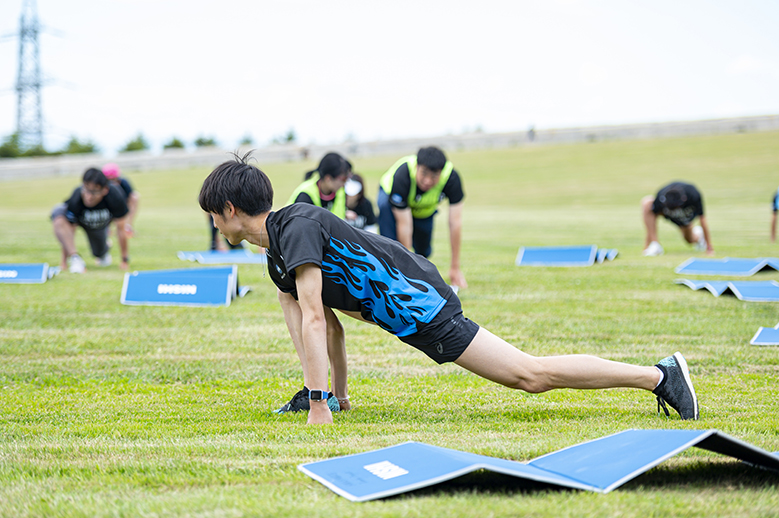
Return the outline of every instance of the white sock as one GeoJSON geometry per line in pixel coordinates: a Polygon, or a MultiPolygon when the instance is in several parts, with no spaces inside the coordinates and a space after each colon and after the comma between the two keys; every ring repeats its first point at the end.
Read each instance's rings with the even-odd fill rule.
{"type": "Polygon", "coordinates": [[[655,388],[656,388],[663,382],[664,378],[664,372],[658,367],[656,367],[660,374],[660,378],[655,388]]]}

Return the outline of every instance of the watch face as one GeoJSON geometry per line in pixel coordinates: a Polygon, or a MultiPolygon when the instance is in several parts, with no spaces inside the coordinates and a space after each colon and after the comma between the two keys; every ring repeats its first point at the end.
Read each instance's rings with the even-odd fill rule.
{"type": "Polygon", "coordinates": [[[323,400],[327,398],[328,394],[326,391],[320,390],[310,390],[309,393],[309,398],[310,400],[319,401],[323,400]]]}

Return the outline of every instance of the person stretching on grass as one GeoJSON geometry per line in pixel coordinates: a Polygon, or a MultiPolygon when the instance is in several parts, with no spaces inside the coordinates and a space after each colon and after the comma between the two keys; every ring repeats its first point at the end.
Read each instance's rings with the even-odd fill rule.
{"type": "Polygon", "coordinates": [[[122,257],[120,268],[127,270],[129,260],[126,218],[129,211],[124,195],[120,188],[110,183],[102,171],[91,167],[84,173],[82,186],[76,188],[66,201],[54,207],[51,214],[51,219],[55,235],[61,246],[62,252],[61,269],[69,268],[70,273],[80,274],[85,272],[86,264],[77,251],[75,243],[75,233],[78,226],[83,228],[88,238],[92,253],[98,266],[109,266],[112,261],[108,239],[109,224],[115,220],[117,227],[117,233],[122,257]]]}
{"type": "Polygon", "coordinates": [[[693,244],[695,251],[706,251],[708,255],[713,255],[714,251],[712,245],[707,221],[704,215],[702,197],[696,187],[690,184],[679,182],[673,182],[660,189],[656,196],[647,196],[642,199],[642,215],[646,231],[645,247],[643,251],[643,256],[658,256],[664,253],[663,248],[659,242],[656,222],[658,215],[662,215],[667,219],[679,227],[683,237],[688,243],[693,244]],[[691,225],[697,216],[699,220],[699,226],[691,225]]]}
{"type": "Polygon", "coordinates": [[[215,225],[232,244],[244,240],[267,249],[269,275],[278,289],[291,337],[305,353],[300,358],[310,406],[307,422],[314,425],[333,422],[329,401],[332,389],[340,411],[350,409],[347,379],[347,361],[344,332],[333,310],[378,326],[426,354],[437,363],[452,362],[484,378],[512,388],[538,393],[558,388],[595,389],[618,387],[638,388],[653,391],[668,416],[666,402],[685,419],[698,419],[698,404],[685,359],[678,352],[653,366],[636,366],[583,355],[536,357],[526,354],[463,316],[459,299],[431,262],[394,240],[355,229],[327,210],[308,204],[293,204],[272,212],[273,188],[266,174],[247,162],[249,155],[220,164],[204,181],[199,197],[200,208],[213,215],[215,225]],[[332,375],[332,388],[328,383],[328,362],[332,375]]]}

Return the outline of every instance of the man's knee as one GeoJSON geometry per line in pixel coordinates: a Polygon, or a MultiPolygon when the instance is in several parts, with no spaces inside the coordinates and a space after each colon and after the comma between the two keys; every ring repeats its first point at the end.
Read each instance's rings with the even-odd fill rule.
{"type": "Polygon", "coordinates": [[[64,215],[59,214],[57,215],[52,215],[51,219],[54,230],[58,233],[62,233],[62,235],[75,234],[76,224],[72,222],[64,215]]]}
{"type": "Polygon", "coordinates": [[[651,210],[655,200],[655,197],[651,195],[648,195],[641,199],[641,205],[643,212],[648,213],[646,212],[651,212],[651,210]]]}
{"type": "Polygon", "coordinates": [[[334,313],[331,311],[326,313],[327,333],[329,339],[338,338],[344,335],[344,330],[343,326],[340,321],[334,313]]]}
{"type": "Polygon", "coordinates": [[[280,304],[284,307],[290,304],[297,304],[297,302],[291,294],[282,291],[277,288],[277,297],[280,304]]]}

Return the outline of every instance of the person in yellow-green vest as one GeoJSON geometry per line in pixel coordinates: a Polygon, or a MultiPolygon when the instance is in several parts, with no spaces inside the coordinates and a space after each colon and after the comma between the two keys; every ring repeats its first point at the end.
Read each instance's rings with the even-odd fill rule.
{"type": "Polygon", "coordinates": [[[433,219],[443,198],[449,199],[449,230],[451,250],[451,261],[449,275],[450,284],[459,288],[467,288],[467,283],[460,267],[460,253],[462,226],[462,212],[464,193],[460,176],[443,152],[436,146],[421,148],[416,155],[402,157],[382,176],[377,201],[379,212],[379,229],[381,235],[398,241],[407,248],[427,258],[432,252],[433,219]]]}
{"type": "Polygon", "coordinates": [[[347,161],[339,154],[331,152],[325,155],[320,162],[316,170],[306,173],[306,180],[294,190],[286,205],[297,203],[306,203],[327,209],[341,219],[346,219],[346,195],[343,188],[349,176],[350,167],[347,161]]]}

